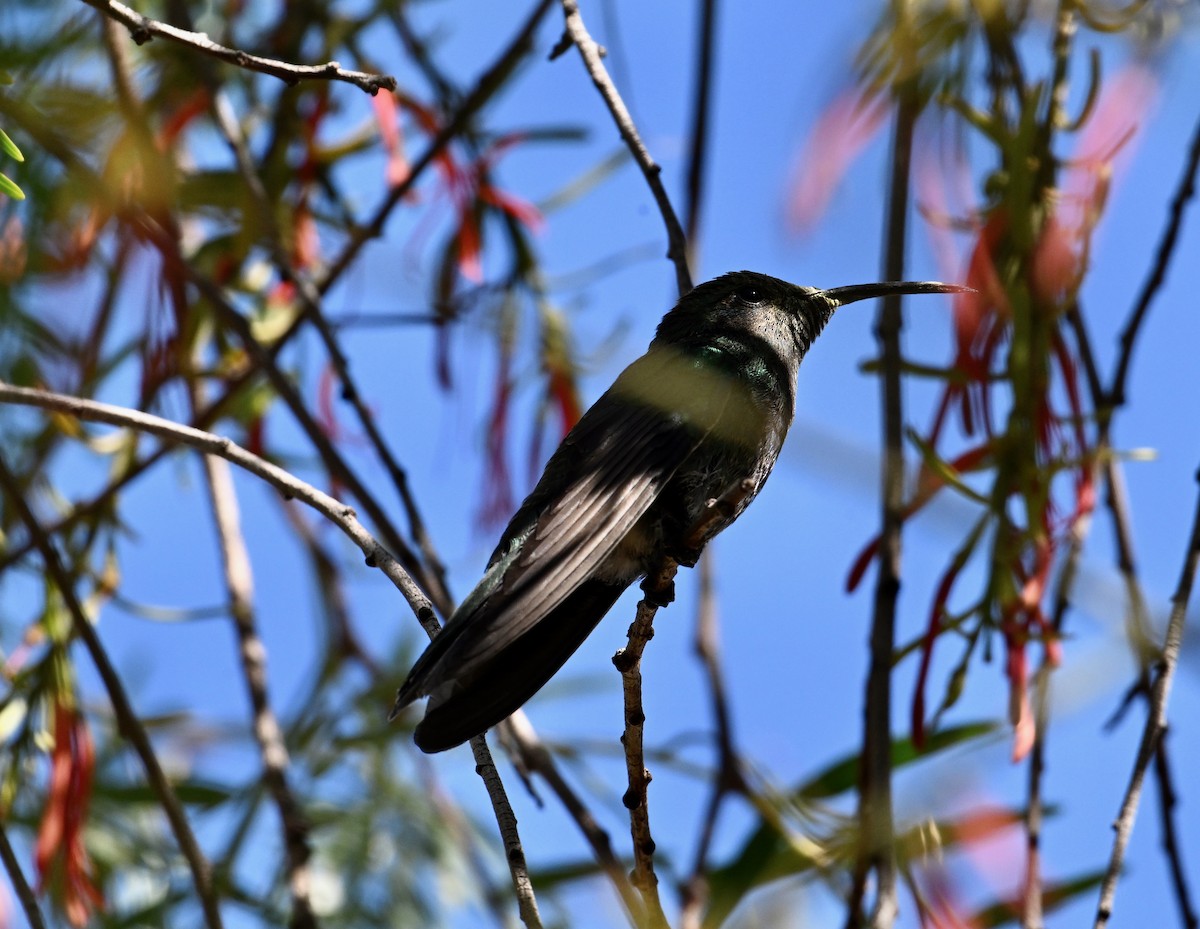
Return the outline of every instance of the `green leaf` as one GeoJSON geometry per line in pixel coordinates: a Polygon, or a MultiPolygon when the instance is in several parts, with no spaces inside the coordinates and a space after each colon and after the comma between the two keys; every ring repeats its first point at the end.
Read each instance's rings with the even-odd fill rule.
{"type": "MultiPolygon", "coordinates": [[[[930,755],[993,733],[1000,728],[997,722],[974,722],[941,730],[928,737],[924,751],[919,751],[908,737],[892,741],[891,762],[893,769],[898,768],[930,755]]],[[[830,765],[800,788],[798,793],[801,800],[808,801],[832,797],[854,788],[857,784],[859,765],[859,757],[857,752],[830,765]]]]}
{"type": "MultiPolygon", "coordinates": [[[[1098,887],[1102,881],[1105,871],[1097,870],[1060,882],[1051,882],[1044,885],[1042,891],[1042,907],[1045,912],[1053,911],[1073,899],[1098,887]]],[[[975,926],[986,929],[1017,923],[1020,915],[1010,902],[997,902],[984,907],[978,911],[967,920],[968,925],[975,926]]]]}
{"type": "Polygon", "coordinates": [[[11,157],[19,162],[24,162],[24,157],[20,150],[3,129],[0,129],[0,148],[11,157]]]}
{"type": "MultiPolygon", "coordinates": [[[[182,803],[208,809],[217,807],[231,798],[233,791],[228,788],[211,782],[195,781],[186,781],[174,785],[175,792],[182,803]]],[[[120,805],[133,805],[137,804],[158,805],[159,801],[157,796],[148,786],[136,784],[118,785],[109,784],[103,785],[97,784],[94,791],[97,795],[114,801],[120,805]]]]}
{"type": "Polygon", "coordinates": [[[3,174],[0,174],[0,194],[4,194],[16,200],[24,200],[25,196],[20,187],[14,182],[3,174]]]}

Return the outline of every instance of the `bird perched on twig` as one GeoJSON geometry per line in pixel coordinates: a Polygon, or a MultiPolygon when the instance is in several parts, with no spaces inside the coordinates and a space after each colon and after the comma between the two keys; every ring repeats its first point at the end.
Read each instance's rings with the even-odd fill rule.
{"type": "Polygon", "coordinates": [[[426,753],[448,749],[500,722],[530,699],[578,648],[629,585],[669,559],[693,567],[705,543],[733,521],[755,497],[772,470],[794,415],[797,374],[802,359],[837,307],[860,300],[894,294],[950,293],[967,288],[933,282],[887,282],[819,290],[744,270],[727,274],[691,290],[662,320],[647,353],[629,365],[561,442],[536,486],[507,526],[482,578],[417,661],[398,693],[392,716],[422,695],[431,698],[414,739],[426,753]]]}

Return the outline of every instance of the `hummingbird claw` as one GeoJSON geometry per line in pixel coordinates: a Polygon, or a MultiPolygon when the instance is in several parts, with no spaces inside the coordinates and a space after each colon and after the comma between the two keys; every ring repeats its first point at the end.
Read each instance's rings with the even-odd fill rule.
{"type": "Polygon", "coordinates": [[[668,580],[664,583],[660,582],[655,583],[648,577],[641,582],[641,588],[645,595],[646,601],[657,608],[664,608],[675,600],[675,586],[673,580],[668,580]]]}
{"type": "Polygon", "coordinates": [[[670,556],[677,564],[689,568],[694,568],[698,561],[702,553],[703,549],[684,545],[680,545],[677,549],[672,552],[670,556]]]}

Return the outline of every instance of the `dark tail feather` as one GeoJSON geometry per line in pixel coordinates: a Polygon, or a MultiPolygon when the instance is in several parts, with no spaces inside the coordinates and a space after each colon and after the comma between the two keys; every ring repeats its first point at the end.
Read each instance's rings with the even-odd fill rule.
{"type": "Polygon", "coordinates": [[[526,634],[493,657],[485,670],[474,678],[468,687],[429,707],[415,731],[415,742],[425,753],[436,753],[458,745],[508,717],[539,691],[579,647],[624,591],[625,586],[590,580],[583,584],[526,634]]]}

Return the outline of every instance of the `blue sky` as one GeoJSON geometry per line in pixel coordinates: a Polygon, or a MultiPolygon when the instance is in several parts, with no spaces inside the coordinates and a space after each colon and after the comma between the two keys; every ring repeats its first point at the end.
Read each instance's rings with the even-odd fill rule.
{"type": "MultiPolygon", "coordinates": [[[[797,421],[775,474],[754,506],[714,544],[725,660],[740,747],[781,788],[798,782],[858,745],[870,607],[869,582],[853,597],[842,591],[848,564],[877,527],[879,387],[859,366],[875,353],[872,303],[839,312],[801,368],[797,421]]],[[[784,228],[784,195],[804,138],[825,106],[850,81],[850,57],[876,7],[865,4],[723,4],[698,281],[744,267],[819,287],[867,281],[879,277],[886,136],[869,147],[835,194],[826,221],[803,238],[784,228]]],[[[1141,726],[1140,707],[1112,734],[1100,729],[1133,677],[1122,633],[1123,603],[1107,517],[1099,513],[1085,555],[1087,569],[1056,682],[1045,791],[1059,811],[1044,835],[1045,871],[1055,879],[1102,867],[1141,726]]],[[[494,362],[487,339],[465,332],[454,342],[459,391],[445,396],[434,385],[430,334],[406,326],[396,330],[347,330],[345,345],[359,382],[409,473],[459,597],[473,585],[495,540],[474,522],[480,492],[479,451],[494,362]]],[[[1177,577],[1194,507],[1200,436],[1195,408],[1199,223],[1190,216],[1171,274],[1150,316],[1133,366],[1129,406],[1115,423],[1118,447],[1154,449],[1155,457],[1125,466],[1144,582],[1162,621],[1177,577]]],[[[553,294],[571,316],[587,368],[582,391],[589,402],[643,349],[675,293],[660,220],[642,177],[628,163],[597,190],[550,216],[536,244],[550,278],[592,265],[631,246],[647,245],[648,256],[582,290],[553,294]]],[[[1195,119],[1200,60],[1188,33],[1159,62],[1160,94],[1133,158],[1114,189],[1081,299],[1105,370],[1111,366],[1118,330],[1146,273],[1195,119]]],[[[610,50],[609,63],[679,209],[691,104],[693,4],[671,3],[582,5],[590,30],[610,50]]],[[[222,590],[199,467],[184,455],[128,495],[127,519],[135,531],[121,545],[125,595],[134,601],[192,607],[219,604],[222,590]]],[[[514,151],[499,168],[504,187],[538,202],[618,147],[616,132],[575,53],[549,63],[539,54],[487,116],[495,129],[564,124],[587,127],[583,144],[514,151]]],[[[131,675],[142,713],[197,704],[227,719],[245,718],[231,635],[221,623],[155,624],[109,609],[101,625],[105,639],[131,675]]],[[[636,601],[628,595],[528,712],[544,736],[597,740],[586,783],[619,849],[628,841],[619,801],[625,778],[616,749],[621,717],[619,680],[611,665],[636,601]]],[[[314,592],[269,491],[238,476],[274,692],[285,708],[311,672],[314,592]]],[[[707,697],[691,647],[695,591],[685,578],[676,604],[659,614],[645,664],[649,744],[708,731],[707,697]]],[[[1027,769],[1009,764],[1005,737],[986,746],[915,768],[897,778],[897,810],[909,821],[979,802],[1020,806],[1027,769]]],[[[329,312],[420,312],[426,308],[425,266],[407,264],[411,228],[395,222],[328,301],[329,312]]],[[[932,591],[970,513],[946,503],[914,520],[906,533],[899,638],[905,642],[922,629],[932,591]]],[[[1200,801],[1184,772],[1200,770],[1200,672],[1193,629],[1172,700],[1170,742],[1182,800],[1178,813],[1192,874],[1200,867],[1200,801]]],[[[1175,915],[1158,846],[1156,796],[1145,795],[1111,926],[1171,925],[1175,915]]],[[[432,4],[413,10],[418,25],[445,34],[439,59],[453,73],[475,75],[504,43],[524,11],[464,15],[464,4],[432,4]]],[[[705,796],[704,784],[661,768],[649,794],[659,846],[682,866],[690,860],[705,796]]],[[[585,857],[586,846],[553,802],[540,810],[510,776],[509,785],[534,864],[585,857]]],[[[379,574],[352,569],[355,608],[368,638],[381,646],[418,631],[406,606],[379,574]]],[[[905,352],[933,365],[950,360],[949,302],[923,297],[906,301],[905,352]]],[[[980,861],[951,866],[969,905],[1015,887],[1019,859],[1004,845],[980,861]]],[[[999,661],[974,667],[966,694],[947,722],[1004,718],[1007,693],[999,661]]],[[[485,821],[490,815],[468,752],[460,748],[433,761],[455,797],[485,821]]],[[[837,911],[820,889],[777,897],[797,926],[835,925],[837,911]]],[[[568,895],[580,924],[621,924],[617,903],[605,887],[568,895]]],[[[722,821],[714,856],[718,862],[740,844],[751,818],[735,801],[722,821]]],[[[940,274],[919,221],[914,227],[906,277],[935,279],[940,274]]],[[[895,732],[905,733],[915,662],[908,660],[895,675],[895,732]]],[[[910,423],[923,430],[932,418],[934,389],[910,385],[905,396],[910,423]]],[[[366,159],[358,185],[364,207],[378,195],[383,166],[366,159]]],[[[1052,928],[1089,920],[1094,897],[1049,918],[1052,928]]],[[[341,92],[347,123],[370,119],[367,97],[341,92]]],[[[955,654],[942,648],[931,679],[933,700],[955,654]]],[[[409,80],[397,48],[375,51],[382,65],[409,80]]],[[[524,480],[524,435],[517,435],[512,473],[524,480]]],[[[553,15],[538,37],[547,52],[561,29],[553,15]]],[[[384,487],[383,475],[360,454],[354,460],[369,480],[384,487]]],[[[1111,42],[1103,46],[1106,75],[1123,56],[1111,42]]],[[[708,761],[704,740],[695,737],[686,758],[708,761]]],[[[287,446],[290,426],[276,416],[271,433],[287,446]]],[[[307,367],[318,371],[319,351],[309,345],[307,367]]],[[[906,899],[900,925],[917,925],[906,899]]],[[[1041,29],[1029,44],[1049,42],[1041,29]]]]}

